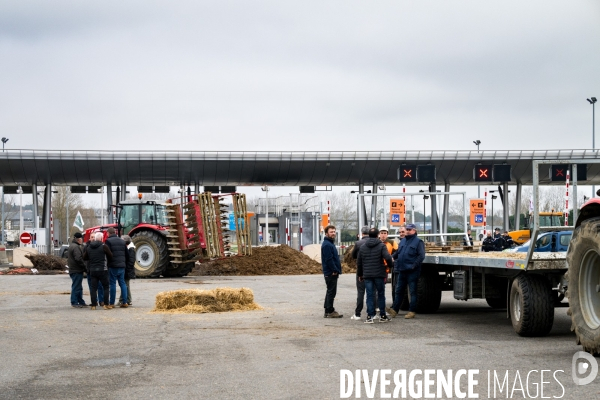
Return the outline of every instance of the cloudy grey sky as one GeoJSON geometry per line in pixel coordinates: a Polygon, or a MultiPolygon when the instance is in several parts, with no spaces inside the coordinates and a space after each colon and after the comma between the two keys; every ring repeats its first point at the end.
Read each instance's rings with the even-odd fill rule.
{"type": "Polygon", "coordinates": [[[15,0],[0,2],[0,135],[9,137],[8,147],[29,149],[226,150],[329,150],[475,149],[472,140],[482,139],[482,149],[591,148],[592,110],[585,97],[600,96],[600,4],[597,0],[473,1],[384,0],[374,1],[33,1],[15,0]]]}

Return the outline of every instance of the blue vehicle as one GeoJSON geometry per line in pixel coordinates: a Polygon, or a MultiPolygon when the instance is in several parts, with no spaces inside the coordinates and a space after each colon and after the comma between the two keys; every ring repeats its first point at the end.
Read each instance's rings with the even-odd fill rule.
{"type": "MultiPolygon", "coordinates": [[[[568,248],[572,235],[572,231],[561,231],[557,232],[547,232],[539,235],[536,241],[535,248],[535,252],[566,252],[568,248]]],[[[529,248],[531,240],[530,240],[521,245],[511,250],[514,252],[527,252],[529,248]]]]}

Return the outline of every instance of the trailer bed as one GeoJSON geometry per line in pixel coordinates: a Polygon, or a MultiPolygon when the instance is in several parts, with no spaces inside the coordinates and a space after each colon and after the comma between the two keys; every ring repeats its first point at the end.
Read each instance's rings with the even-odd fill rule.
{"type": "Polygon", "coordinates": [[[424,263],[428,264],[494,268],[502,269],[539,270],[566,270],[566,253],[560,252],[534,253],[532,259],[527,262],[527,253],[499,252],[450,252],[448,253],[438,253],[430,254],[425,256],[424,263]]]}

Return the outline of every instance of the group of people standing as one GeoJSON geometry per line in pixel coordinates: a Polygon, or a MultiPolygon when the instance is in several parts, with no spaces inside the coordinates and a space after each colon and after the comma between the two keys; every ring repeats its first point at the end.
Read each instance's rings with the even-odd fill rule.
{"type": "Polygon", "coordinates": [[[482,249],[484,252],[497,251],[502,251],[510,248],[514,246],[514,242],[506,230],[502,235],[499,228],[495,228],[494,234],[492,237],[492,232],[487,232],[487,237],[483,240],[482,245],[482,249]]]}
{"type": "MultiPolygon", "coordinates": [[[[416,225],[408,224],[400,229],[400,244],[388,238],[388,227],[375,228],[363,227],[361,230],[362,238],[355,243],[352,254],[357,264],[356,280],[357,294],[357,302],[355,311],[351,319],[356,320],[361,320],[361,314],[364,304],[364,297],[366,292],[367,315],[364,322],[371,324],[378,318],[380,322],[388,322],[398,314],[407,286],[410,293],[410,301],[409,312],[405,315],[405,319],[412,319],[416,316],[417,293],[417,283],[421,273],[421,266],[425,256],[425,247],[423,241],[417,236],[416,225]],[[397,277],[396,286],[392,288],[394,294],[392,307],[386,307],[385,284],[388,274],[392,268],[394,273],[397,277]]],[[[324,318],[339,318],[344,317],[336,311],[333,305],[337,290],[337,281],[342,271],[340,259],[334,243],[336,232],[335,226],[331,225],[325,228],[325,238],[323,242],[321,251],[323,271],[327,288],[324,305],[325,311],[324,318]]]]}
{"type": "Polygon", "coordinates": [[[96,232],[91,234],[88,242],[83,246],[83,235],[79,232],[74,234],[74,238],[68,249],[68,260],[69,274],[72,280],[71,293],[71,306],[75,308],[88,307],[83,298],[83,289],[82,284],[84,272],[86,273],[90,292],[91,309],[95,310],[98,305],[107,310],[115,307],[117,281],[120,288],[120,297],[118,307],[125,308],[131,306],[132,302],[130,286],[130,280],[135,278],[135,247],[128,235],[118,237],[114,228],[110,227],[107,231],[108,235],[105,241],[103,232],[96,232]]]}

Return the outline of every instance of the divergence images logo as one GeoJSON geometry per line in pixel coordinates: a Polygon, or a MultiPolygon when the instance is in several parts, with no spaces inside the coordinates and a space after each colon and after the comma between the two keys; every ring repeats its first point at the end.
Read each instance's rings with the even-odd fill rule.
{"type": "Polygon", "coordinates": [[[575,353],[572,359],[572,379],[576,385],[586,385],[592,382],[596,377],[598,373],[598,364],[596,360],[593,356],[588,353],[581,351],[575,353]],[[586,374],[590,374],[586,376],[586,374]]]}

